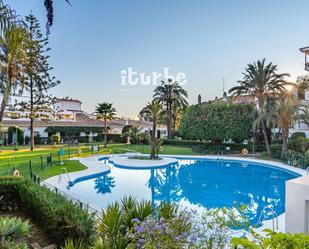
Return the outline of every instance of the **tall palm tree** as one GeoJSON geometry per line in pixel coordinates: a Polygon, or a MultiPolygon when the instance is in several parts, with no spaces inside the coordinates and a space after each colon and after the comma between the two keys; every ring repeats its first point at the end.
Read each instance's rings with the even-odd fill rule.
{"type": "MultiPolygon", "coordinates": [[[[262,117],[264,116],[264,108],[268,97],[273,97],[285,91],[285,85],[287,84],[284,78],[290,75],[285,73],[283,74],[277,74],[277,65],[271,64],[273,63],[266,64],[264,59],[256,61],[252,64],[248,64],[246,69],[243,75],[243,79],[237,82],[241,85],[231,88],[229,91],[232,95],[237,96],[245,94],[251,95],[256,97],[257,101],[257,105],[259,116],[262,117]]],[[[271,156],[271,152],[266,130],[266,126],[265,122],[261,122],[261,126],[263,135],[267,150],[268,156],[271,156]]]]}
{"type": "Polygon", "coordinates": [[[297,120],[299,116],[300,101],[299,100],[292,92],[288,91],[286,91],[286,92],[279,96],[279,97],[276,102],[275,109],[276,122],[278,127],[282,129],[282,137],[283,141],[282,148],[282,156],[283,158],[286,154],[288,150],[288,145],[289,129],[293,122],[297,120]]]}
{"type": "MultiPolygon", "coordinates": [[[[152,141],[154,141],[156,137],[156,131],[158,122],[163,113],[163,108],[161,103],[156,100],[153,100],[150,102],[140,111],[139,116],[143,118],[144,120],[151,121],[152,123],[152,130],[151,137],[152,141]]],[[[155,156],[155,149],[152,142],[151,144],[150,142],[151,148],[151,156],[149,157],[154,158],[155,156]]]]}
{"type": "Polygon", "coordinates": [[[25,29],[14,25],[7,29],[3,32],[3,36],[0,37],[0,69],[1,75],[0,80],[2,100],[0,110],[0,124],[3,118],[4,112],[9,100],[9,96],[12,94],[12,90],[17,88],[23,85],[23,70],[22,63],[25,56],[24,43],[26,35],[25,29]]]}
{"type": "Polygon", "coordinates": [[[106,149],[107,145],[107,134],[108,132],[107,121],[115,119],[116,114],[116,110],[113,106],[112,103],[108,103],[104,102],[105,103],[99,103],[96,107],[95,114],[96,112],[97,118],[97,119],[105,121],[104,122],[104,132],[103,130],[104,136],[104,146],[106,149]]]}
{"type": "Polygon", "coordinates": [[[186,99],[188,96],[187,91],[182,88],[176,81],[174,82],[173,83],[171,79],[166,80],[168,81],[162,81],[162,84],[159,86],[154,90],[154,99],[160,103],[165,106],[165,109],[167,113],[167,124],[168,138],[172,138],[173,136],[172,131],[173,109],[175,105],[180,107],[181,108],[185,108],[188,104],[188,103],[186,99]]]}

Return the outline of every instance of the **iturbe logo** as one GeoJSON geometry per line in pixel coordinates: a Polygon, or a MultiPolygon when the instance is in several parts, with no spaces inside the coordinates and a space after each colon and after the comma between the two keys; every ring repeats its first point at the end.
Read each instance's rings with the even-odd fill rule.
{"type": "Polygon", "coordinates": [[[139,72],[131,67],[128,67],[128,68],[120,71],[121,85],[126,86],[137,86],[135,85],[150,86],[148,85],[155,86],[161,84],[162,81],[175,82],[175,81],[180,85],[185,85],[187,82],[187,78],[185,74],[181,72],[179,72],[174,76],[170,74],[170,68],[168,67],[164,67],[162,73],[156,72],[152,72],[149,74],[147,74],[143,72],[139,72]]]}

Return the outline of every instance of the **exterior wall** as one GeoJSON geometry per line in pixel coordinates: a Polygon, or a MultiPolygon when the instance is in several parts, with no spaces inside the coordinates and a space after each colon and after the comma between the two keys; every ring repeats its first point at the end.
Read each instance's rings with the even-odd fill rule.
{"type": "Polygon", "coordinates": [[[76,101],[69,101],[65,100],[67,101],[59,101],[59,102],[55,104],[55,109],[58,110],[68,110],[81,111],[81,103],[76,101]]]}
{"type": "Polygon", "coordinates": [[[286,221],[285,228],[285,232],[296,233],[302,233],[309,234],[309,176],[306,176],[298,178],[286,182],[286,204],[285,223],[286,221]]]}
{"type": "MultiPolygon", "coordinates": [[[[48,127],[35,127],[34,130],[34,132],[40,134],[40,135],[42,138],[46,138],[48,137],[48,133],[44,131],[46,130],[45,129],[48,127]]],[[[22,128],[24,132],[24,136],[26,137],[26,136],[30,137],[30,128],[22,128]]]]}

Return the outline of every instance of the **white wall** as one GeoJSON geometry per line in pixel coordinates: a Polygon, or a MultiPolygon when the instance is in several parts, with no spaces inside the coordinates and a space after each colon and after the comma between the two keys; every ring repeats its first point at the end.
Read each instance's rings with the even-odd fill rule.
{"type": "Polygon", "coordinates": [[[81,103],[75,101],[69,102],[71,101],[60,101],[55,104],[55,109],[58,110],[68,110],[81,111],[81,103]]]}
{"type": "Polygon", "coordinates": [[[309,174],[308,176],[300,177],[286,182],[286,203],[285,224],[285,232],[296,233],[304,233],[309,234],[309,174]]]}
{"type": "MultiPolygon", "coordinates": [[[[48,136],[48,132],[45,132],[46,127],[35,127],[34,130],[35,133],[39,133],[41,137],[45,137],[47,138],[48,136]]],[[[26,136],[30,137],[30,128],[22,128],[24,131],[24,136],[26,136]]]]}

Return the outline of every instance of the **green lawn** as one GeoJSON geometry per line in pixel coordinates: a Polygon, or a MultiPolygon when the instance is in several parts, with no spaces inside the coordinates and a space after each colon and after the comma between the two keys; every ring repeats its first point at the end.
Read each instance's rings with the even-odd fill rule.
{"type": "MultiPolygon", "coordinates": [[[[61,159],[67,163],[69,170],[75,171],[83,169],[80,164],[76,162],[66,161],[66,159],[77,156],[77,147],[70,147],[70,156],[68,152],[69,148],[67,145],[59,145],[55,146],[51,145],[43,145],[38,147],[33,151],[29,151],[29,147],[25,148],[24,146],[18,147],[19,150],[2,150],[0,153],[0,175],[5,175],[12,171],[13,168],[19,170],[21,174],[27,176],[29,175],[30,161],[31,159],[32,171],[44,179],[53,175],[58,174],[61,167],[57,166],[53,167],[47,166],[47,156],[52,153],[54,163],[59,161],[58,152],[61,146],[65,149],[65,156],[61,159]],[[43,161],[43,167],[41,166],[43,161]]],[[[149,145],[138,145],[116,144],[111,144],[107,147],[110,149],[109,153],[113,153],[113,149],[117,149],[118,153],[120,152],[131,151],[135,151],[147,154],[150,153],[149,145]]],[[[194,155],[190,147],[164,146],[161,154],[186,155],[194,155]]],[[[92,152],[88,145],[82,145],[79,147],[83,149],[84,156],[92,155],[92,152]]],[[[104,148],[102,144],[100,144],[100,148],[104,148]]]]}
{"type": "Polygon", "coordinates": [[[87,168],[76,160],[68,160],[63,162],[65,163],[62,165],[56,165],[52,167],[47,168],[43,171],[37,174],[40,177],[42,181],[43,180],[62,173],[64,172],[60,170],[64,167],[65,167],[68,173],[83,170],[87,168]]]}

